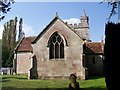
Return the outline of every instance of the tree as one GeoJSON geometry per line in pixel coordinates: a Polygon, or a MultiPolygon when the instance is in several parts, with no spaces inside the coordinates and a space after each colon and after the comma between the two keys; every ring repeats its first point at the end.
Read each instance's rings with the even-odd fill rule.
{"type": "Polygon", "coordinates": [[[10,5],[14,3],[14,0],[0,0],[0,21],[4,19],[5,17],[5,13],[6,15],[8,11],[9,12],[11,8],[10,6],[12,6],[10,5]]]}
{"type": "Polygon", "coordinates": [[[2,36],[2,65],[3,67],[12,66],[13,54],[14,49],[16,45],[16,30],[17,22],[17,18],[16,16],[14,20],[12,19],[8,21],[8,22],[4,24],[4,28],[2,36]]]}
{"type": "Polygon", "coordinates": [[[8,23],[4,24],[4,29],[2,35],[2,67],[5,67],[5,64],[9,56],[9,52],[8,49],[9,51],[8,46],[7,42],[8,44],[7,39],[8,35],[7,34],[7,24],[8,23]]]}
{"type": "Polygon", "coordinates": [[[0,38],[0,69],[2,66],[2,51],[1,53],[2,49],[2,40],[0,38]]]}
{"type": "Polygon", "coordinates": [[[24,19],[20,18],[19,25],[19,30],[18,41],[20,41],[21,40],[23,36],[22,37],[22,32],[23,20],[24,19]]]}
{"type": "Polygon", "coordinates": [[[120,44],[116,43],[119,42],[119,38],[118,37],[120,34],[119,27],[120,29],[120,23],[113,23],[113,22],[111,23],[110,21],[111,17],[115,15],[116,14],[117,14],[116,10],[120,4],[120,1],[116,0],[111,0],[108,2],[109,3],[107,4],[112,6],[110,14],[109,13],[108,21],[105,27],[105,41],[104,52],[105,60],[104,64],[105,68],[104,66],[105,75],[105,79],[107,90],[113,90],[117,88],[119,88],[119,84],[118,86],[117,83],[119,80],[119,76],[120,74],[116,73],[119,71],[118,65],[119,67],[119,53],[115,53],[120,50],[119,45],[120,47],[120,44]]]}

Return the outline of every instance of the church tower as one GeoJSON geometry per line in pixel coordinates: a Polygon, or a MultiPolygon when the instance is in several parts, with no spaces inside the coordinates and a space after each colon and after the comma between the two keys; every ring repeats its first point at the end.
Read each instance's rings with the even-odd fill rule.
{"type": "Polygon", "coordinates": [[[86,17],[86,14],[85,9],[82,17],[81,15],[81,27],[85,28],[89,28],[89,19],[87,15],[86,17]]]}
{"type": "Polygon", "coordinates": [[[80,21],[81,19],[81,23],[79,27],[78,31],[81,32],[82,37],[87,40],[89,41],[90,39],[89,26],[89,18],[86,14],[85,9],[83,14],[83,16],[82,14],[80,21]]]}
{"type": "Polygon", "coordinates": [[[84,10],[83,14],[80,18],[81,23],[72,25],[70,24],[69,26],[75,30],[82,38],[88,41],[92,41],[90,39],[89,26],[89,18],[86,14],[85,10],[84,10]]]}

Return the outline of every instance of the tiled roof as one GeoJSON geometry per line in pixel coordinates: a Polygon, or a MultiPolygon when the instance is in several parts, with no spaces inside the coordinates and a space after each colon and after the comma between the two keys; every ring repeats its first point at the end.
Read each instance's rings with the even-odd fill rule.
{"type": "Polygon", "coordinates": [[[104,45],[103,47],[104,44],[100,42],[89,42],[85,43],[84,49],[84,53],[89,54],[103,54],[104,50],[103,52],[104,48],[103,50],[104,45]]]}
{"type": "Polygon", "coordinates": [[[20,42],[15,49],[17,51],[33,51],[31,44],[31,42],[37,37],[35,36],[32,36],[28,37],[24,37],[20,42]]]}

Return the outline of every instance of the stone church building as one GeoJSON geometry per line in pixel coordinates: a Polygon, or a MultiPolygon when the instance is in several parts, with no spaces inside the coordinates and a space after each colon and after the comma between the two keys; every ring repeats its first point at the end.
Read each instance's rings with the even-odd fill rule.
{"type": "Polygon", "coordinates": [[[79,79],[83,80],[92,75],[102,75],[103,73],[103,62],[104,56],[103,51],[104,43],[102,42],[93,42],[90,40],[89,25],[89,20],[88,16],[84,13],[81,17],[80,19],[81,23],[77,24],[68,24],[62,20],[60,19],[58,15],[56,15],[48,25],[37,36],[24,37],[18,44],[15,49],[13,67],[16,74],[28,74],[29,78],[49,79],[57,78],[62,79],[60,78],[65,79],[69,77],[71,73],[75,73],[79,79]]]}

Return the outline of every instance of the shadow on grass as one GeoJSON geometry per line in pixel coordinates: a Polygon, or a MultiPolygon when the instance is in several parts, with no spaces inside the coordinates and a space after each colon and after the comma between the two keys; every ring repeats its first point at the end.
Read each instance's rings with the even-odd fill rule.
{"type": "MultiPolygon", "coordinates": [[[[2,87],[2,90],[71,90],[68,88],[21,88],[7,87],[2,87]]],[[[78,90],[108,90],[106,88],[102,88],[96,87],[97,88],[91,87],[87,87],[89,88],[85,88],[75,89],[78,90]]]]}
{"type": "Polygon", "coordinates": [[[7,82],[11,80],[3,80],[2,78],[2,82],[7,82]]]}
{"type": "Polygon", "coordinates": [[[106,88],[96,87],[90,87],[86,88],[82,88],[79,90],[108,90],[106,88]]]}
{"type": "Polygon", "coordinates": [[[94,79],[105,78],[105,76],[90,76],[86,79],[88,80],[89,79],[94,79]]]}
{"type": "MultiPolygon", "coordinates": [[[[26,77],[22,77],[18,75],[17,76],[11,75],[13,76],[5,76],[1,78],[4,79],[26,79],[27,80],[28,79],[26,75],[26,77]]],[[[94,79],[104,78],[104,76],[90,76],[85,80],[94,79]]]]}
{"type": "Polygon", "coordinates": [[[3,77],[2,77],[1,81],[4,82],[9,82],[12,78],[14,81],[14,79],[27,80],[27,78],[26,77],[22,77],[12,76],[5,76],[3,77]]]}
{"type": "Polygon", "coordinates": [[[2,79],[28,79],[25,77],[13,76],[5,76],[7,77],[2,77],[2,79]]]}

